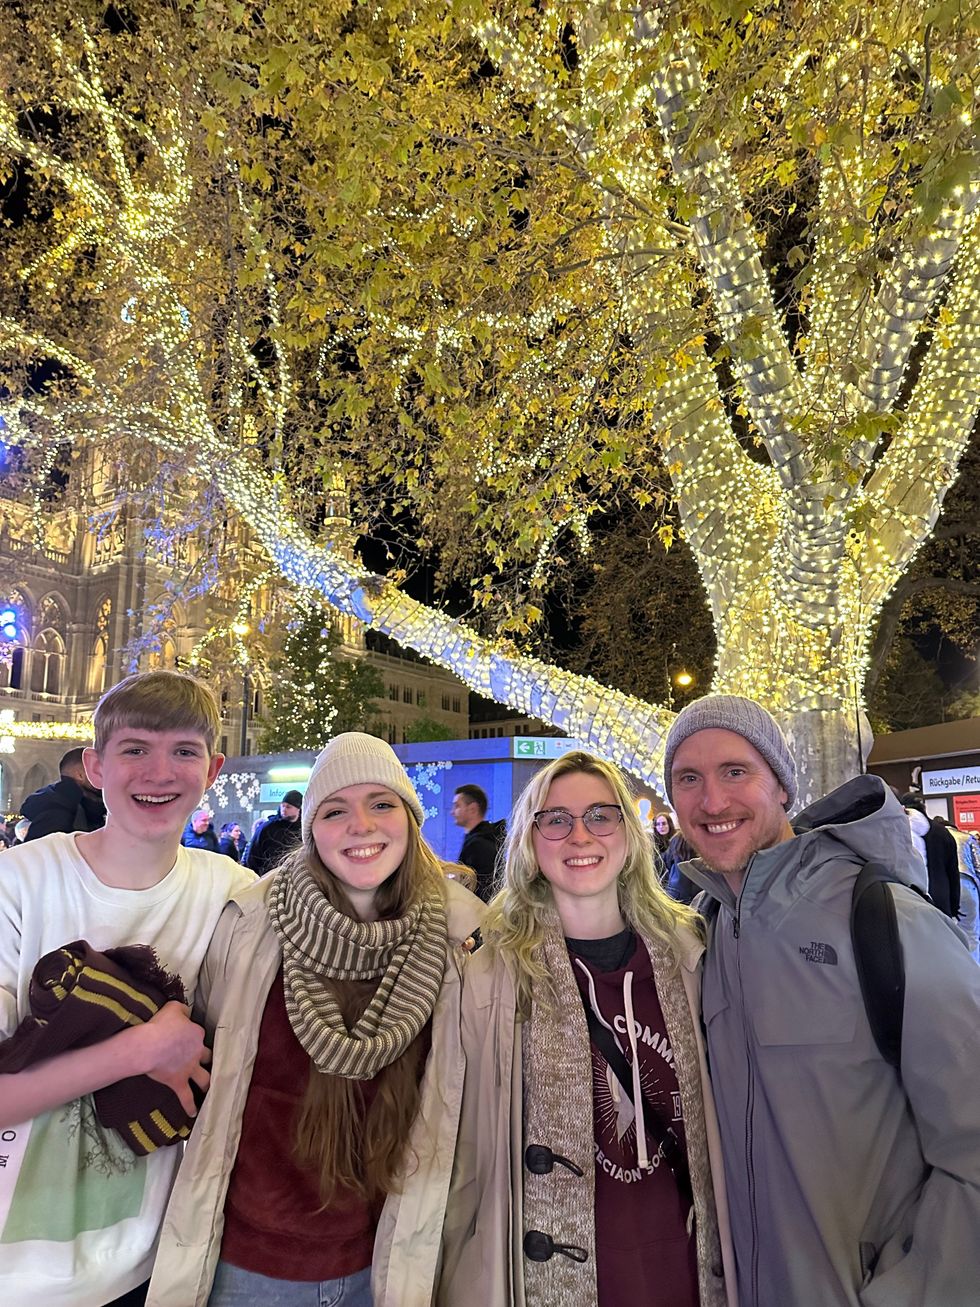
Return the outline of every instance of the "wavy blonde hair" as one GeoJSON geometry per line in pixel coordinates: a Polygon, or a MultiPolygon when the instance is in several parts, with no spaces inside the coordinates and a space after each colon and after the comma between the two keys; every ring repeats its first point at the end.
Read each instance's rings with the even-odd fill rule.
{"type": "Polygon", "coordinates": [[[627,853],[617,881],[619,907],[625,923],[644,937],[658,940],[668,947],[679,965],[680,957],[678,930],[683,926],[700,935],[701,919],[692,909],[668,897],[655,873],[650,839],[640,821],[634,802],[634,795],[623,773],[614,765],[582,751],[570,751],[537,772],[521,795],[511,815],[504,853],[503,886],[489,906],[482,930],[487,944],[509,958],[515,968],[520,1006],[527,1010],[533,985],[550,989],[550,977],[541,957],[540,945],[544,937],[543,909],[554,902],[550,885],[539,868],[533,845],[534,815],[546,807],[549,788],[559,777],[581,772],[603,779],[613,791],[615,803],[622,809],[627,853]]]}
{"type": "MultiPolygon", "coordinates": [[[[394,1191],[409,1161],[408,1138],[420,1105],[420,1082],[427,1036],[424,1030],[400,1057],[378,1072],[375,1096],[366,1113],[363,1109],[359,1082],[319,1072],[313,1063],[293,1138],[296,1159],[318,1171],[321,1200],[325,1207],[348,1191],[369,1202],[394,1191]]],[[[422,898],[433,897],[445,903],[446,891],[443,864],[424,840],[414,813],[402,800],[408,819],[408,844],[401,865],[378,890],[374,901],[380,918],[396,918],[405,914],[422,898]]],[[[311,829],[303,843],[283,860],[281,875],[294,865],[309,868],[333,907],[351,918],[355,913],[342,885],[319,857],[311,829]]],[[[337,999],[348,1030],[355,1024],[369,1004],[376,986],[362,982],[332,981],[337,999]]]]}

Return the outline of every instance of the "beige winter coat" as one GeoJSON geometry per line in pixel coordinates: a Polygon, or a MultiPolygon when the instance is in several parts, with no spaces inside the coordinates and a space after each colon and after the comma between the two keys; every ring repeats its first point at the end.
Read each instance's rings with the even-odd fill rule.
{"type": "MultiPolygon", "coordinates": [[[[523,1124],[522,1039],[512,972],[486,948],[466,961],[461,1022],[462,1043],[466,1051],[466,1082],[461,1105],[451,1186],[446,1203],[441,1192],[428,1202],[429,1171],[408,1178],[401,1197],[392,1197],[385,1208],[376,1241],[373,1276],[374,1307],[525,1307],[523,1233],[523,1124]],[[442,1245],[438,1261],[432,1252],[443,1211],[442,1245]]],[[[710,1294],[736,1307],[735,1272],[717,1119],[709,1082],[700,1027],[699,1002],[701,942],[685,931],[680,979],[693,1021],[704,1105],[706,1136],[722,1263],[705,1269],[718,1286],[710,1294]]],[[[448,1118],[455,1112],[455,1091],[445,1106],[448,1118]]]]}
{"type": "MultiPolygon", "coordinates": [[[[256,1055],[260,1025],[266,999],[281,962],[281,951],[270,924],[267,901],[275,877],[267,877],[229,902],[221,916],[200,975],[197,1006],[213,1044],[210,1088],[192,1133],[166,1213],[146,1307],[206,1307],[222,1245],[225,1198],[240,1139],[242,1119],[256,1055]]],[[[485,905],[460,885],[447,880],[449,942],[443,986],[433,1012],[431,1050],[422,1082],[420,1115],[412,1135],[433,1185],[428,1204],[438,1205],[441,1174],[447,1194],[463,1080],[463,1061],[459,1035],[461,944],[480,922],[485,905]]],[[[404,1220],[395,1226],[400,1241],[404,1220]]],[[[404,1207],[405,1220],[411,1216],[411,1206],[404,1207]]]]}

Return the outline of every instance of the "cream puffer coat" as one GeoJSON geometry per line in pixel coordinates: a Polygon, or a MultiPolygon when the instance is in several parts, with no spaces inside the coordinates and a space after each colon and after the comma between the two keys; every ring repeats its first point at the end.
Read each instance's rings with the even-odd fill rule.
{"type": "MultiPolygon", "coordinates": [[[[229,902],[219,920],[200,977],[195,1011],[204,1024],[213,1048],[211,1084],[182,1161],[164,1221],[146,1307],[206,1307],[222,1245],[225,1197],[237,1152],[265,1002],[281,963],[281,951],[269,921],[268,900],[275,877],[270,875],[229,902]]],[[[432,1018],[432,1044],[421,1087],[421,1106],[410,1144],[418,1162],[416,1175],[426,1175],[425,1211],[421,1214],[411,1202],[398,1201],[399,1216],[385,1223],[398,1249],[412,1248],[414,1258],[436,1262],[448,1192],[463,1083],[463,1059],[460,1037],[460,973],[465,954],[460,945],[480,923],[486,906],[462,886],[446,880],[449,941],[444,979],[432,1018]]],[[[412,1257],[405,1257],[406,1274],[410,1273],[412,1257]]]]}

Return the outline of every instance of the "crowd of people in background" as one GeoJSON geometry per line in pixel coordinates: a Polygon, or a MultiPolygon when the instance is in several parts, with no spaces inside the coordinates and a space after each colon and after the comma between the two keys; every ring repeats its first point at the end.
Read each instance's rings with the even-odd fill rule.
{"type": "Polygon", "coordinates": [[[457,862],[440,859],[425,840],[421,799],[390,745],[358,731],[335,736],[316,758],[304,793],[291,789],[248,839],[233,820],[217,830],[202,797],[220,772],[218,708],[208,687],[181,672],[154,671],[121,681],[97,705],[94,746],[64,755],[59,781],[30,795],[27,840],[0,859],[0,1286],[2,1300],[79,1307],[468,1307],[622,1307],[969,1307],[980,1282],[980,954],[980,841],[927,814],[920,794],[895,795],[877,776],[859,776],[797,813],[797,763],[775,719],[752,699],[714,694],[688,704],[669,728],[663,774],[670,806],[645,830],[628,779],[613,765],[575,748],[538,770],[504,818],[475,783],[456,787],[451,814],[462,833],[457,862]]]}
{"type": "MultiPolygon", "coordinates": [[[[972,953],[980,962],[980,837],[974,830],[962,831],[944,817],[929,815],[921,792],[902,792],[890,786],[907,813],[913,847],[920,857],[915,882],[941,911],[958,923],[966,936],[972,953]]],[[[61,757],[58,782],[40,788],[25,799],[20,820],[0,820],[0,851],[53,832],[92,831],[105,823],[105,808],[101,793],[90,785],[82,760],[84,750],[77,746],[61,757]]],[[[275,814],[257,820],[248,840],[239,821],[227,821],[215,832],[213,812],[203,806],[192,813],[181,836],[181,845],[224,855],[265,876],[300,840],[303,792],[295,788],[285,793],[275,814]]],[[[485,902],[489,902],[498,886],[500,859],[507,833],[507,819],[490,820],[488,795],[478,784],[464,783],[456,788],[451,809],[453,820],[465,832],[456,861],[474,874],[457,876],[485,902]]],[[[701,891],[682,869],[696,855],[677,826],[675,815],[666,809],[655,813],[649,831],[655,871],[670,898],[689,905],[701,891]]]]}

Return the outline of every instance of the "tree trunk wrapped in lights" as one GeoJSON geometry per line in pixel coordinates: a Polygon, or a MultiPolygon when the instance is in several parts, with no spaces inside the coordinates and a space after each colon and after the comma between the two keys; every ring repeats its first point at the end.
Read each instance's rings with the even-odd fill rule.
{"type": "MultiPolygon", "coordinates": [[[[9,360],[55,360],[68,379],[56,393],[5,402],[8,433],[29,443],[138,433],[220,488],[289,580],[454,672],[477,692],[556,725],[655,784],[669,712],[542,663],[416,602],[304,527],[290,482],[269,454],[287,443],[304,400],[310,344],[322,358],[340,342],[365,372],[384,343],[402,430],[452,432],[481,388],[492,393],[467,433],[469,499],[482,480],[502,495],[500,556],[523,568],[532,594],[563,530],[585,541],[595,502],[576,486],[641,449],[608,420],[599,439],[594,416],[614,382],[610,355],[628,353],[646,429],[656,429],[684,535],[698,561],[718,640],[715,689],[757,696],[779,715],[796,742],[805,795],[819,793],[857,769],[870,741],[863,731],[862,686],[877,612],[933,527],[974,424],[980,390],[978,174],[959,17],[908,18],[902,33],[836,21],[849,35],[831,46],[816,15],[791,42],[768,10],[738,36],[750,68],[742,89],[719,58],[737,25],[666,5],[645,13],[605,4],[494,10],[466,3],[470,45],[499,72],[498,103],[532,105],[512,148],[533,135],[567,173],[580,216],[559,238],[583,258],[541,277],[531,259],[528,308],[485,283],[466,313],[445,294],[404,308],[377,269],[397,253],[406,269],[448,199],[387,198],[374,186],[357,252],[373,281],[321,337],[308,287],[330,283],[323,269],[346,267],[333,241],[286,236],[269,195],[294,183],[315,210],[322,172],[277,180],[260,157],[244,167],[234,113],[221,103],[232,69],[250,69],[233,87],[235,104],[279,78],[256,108],[289,125],[282,151],[314,121],[282,85],[277,5],[267,9],[265,47],[247,64],[253,34],[227,35],[214,78],[182,73],[181,91],[134,108],[105,90],[100,68],[120,39],[68,22],[69,38],[47,34],[65,116],[61,132],[101,146],[94,163],[31,132],[11,95],[0,107],[0,150],[67,195],[48,244],[22,263],[33,312],[4,297],[0,346],[9,360]],[[763,174],[798,177],[803,155],[814,198],[807,241],[787,255],[807,272],[790,331],[772,293],[767,249],[741,187],[755,184],[744,144],[753,113],[790,142],[763,174]],[[105,313],[98,347],[42,313],[44,297],[97,248],[92,290],[105,313]],[[584,347],[568,326],[579,305],[601,325],[584,347]],[[225,284],[207,317],[196,278],[225,284]],[[482,382],[493,347],[506,359],[489,387],[482,382]],[[208,173],[201,166],[205,129],[213,151],[208,173]],[[390,214],[413,206],[404,234],[390,214]],[[405,396],[429,394],[420,417],[405,396]],[[512,524],[526,509],[531,525],[522,536],[512,524]],[[562,381],[580,404],[560,403],[562,381]]],[[[211,33],[151,34],[148,14],[137,39],[161,41],[155,79],[183,66],[166,41],[197,40],[202,65],[211,33]]],[[[446,230],[481,270],[492,261],[472,215],[454,217],[446,230]]],[[[460,194],[478,168],[452,168],[492,130],[478,125],[475,145],[460,132],[446,147],[447,175],[460,194]]],[[[336,377],[335,430],[356,431],[360,413],[346,376],[336,377]]],[[[317,46],[297,40],[293,64],[314,110],[317,46]]],[[[516,242],[511,211],[504,208],[491,258],[504,262],[516,242]]],[[[385,5],[379,0],[354,34],[381,47],[385,5]]],[[[413,471],[421,519],[446,511],[413,471]]],[[[410,284],[418,297],[435,277],[453,275],[433,262],[410,284]]],[[[459,454],[437,458],[444,489],[459,472],[459,454]]],[[[406,66],[415,37],[387,32],[406,66]]],[[[414,154],[394,141],[384,164],[404,152],[409,184],[414,154]]],[[[623,393],[607,404],[628,434],[623,393]]],[[[311,151],[286,156],[297,169],[316,167],[311,151]]],[[[497,182],[480,199],[491,208],[501,193],[497,182]]],[[[319,457],[331,482],[330,440],[319,457]]],[[[420,95],[418,68],[404,84],[420,95]]],[[[439,7],[420,6],[421,27],[439,7]]],[[[337,98],[337,76],[321,92],[337,98]]]]}

